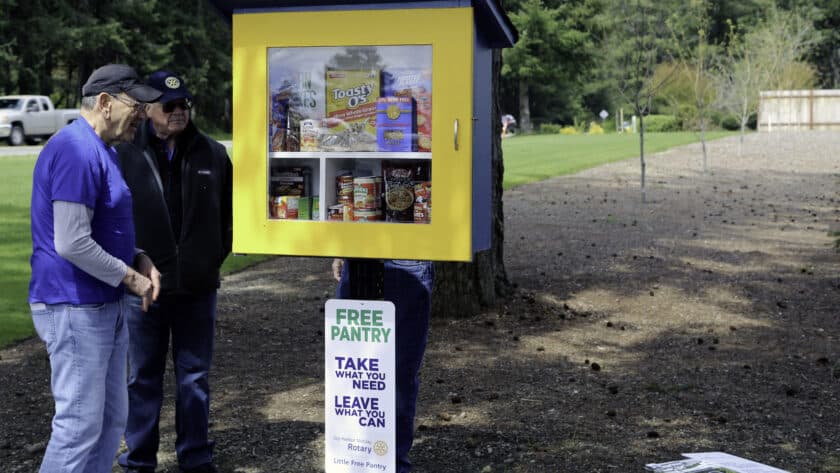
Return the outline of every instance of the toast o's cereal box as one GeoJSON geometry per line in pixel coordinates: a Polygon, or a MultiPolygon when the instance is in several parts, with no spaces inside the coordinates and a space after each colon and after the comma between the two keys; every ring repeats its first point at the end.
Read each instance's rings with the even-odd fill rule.
{"type": "Polygon", "coordinates": [[[417,152],[430,152],[432,145],[432,78],[431,71],[424,69],[402,68],[392,68],[383,70],[383,96],[414,97],[416,110],[417,152]]]}
{"type": "Polygon", "coordinates": [[[326,74],[326,128],[320,148],[327,151],[376,151],[376,100],[380,95],[380,70],[339,70],[327,69],[326,74]]]}

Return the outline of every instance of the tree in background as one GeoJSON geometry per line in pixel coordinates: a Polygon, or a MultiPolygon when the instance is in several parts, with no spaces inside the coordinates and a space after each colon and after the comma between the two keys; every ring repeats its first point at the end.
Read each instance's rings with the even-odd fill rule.
{"type": "Polygon", "coordinates": [[[4,14],[0,22],[0,58],[6,66],[6,73],[0,76],[0,94],[49,94],[58,107],[78,107],[82,84],[94,69],[106,63],[119,62],[131,64],[142,75],[164,67],[176,70],[184,76],[197,98],[196,120],[202,128],[211,130],[230,129],[229,110],[231,88],[230,31],[216,11],[204,1],[184,0],[161,1],[53,0],[35,0],[24,2],[13,0],[0,0],[0,9],[4,14]]]}
{"type": "Polygon", "coordinates": [[[819,37],[811,22],[794,12],[779,10],[771,6],[763,20],[751,27],[738,28],[731,24],[727,47],[715,75],[716,87],[719,92],[718,103],[720,107],[738,117],[741,132],[740,143],[742,147],[748,120],[759,111],[759,91],[772,89],[787,90],[812,87],[815,81],[813,70],[801,63],[809,48],[817,42],[819,37]]]}
{"type": "Polygon", "coordinates": [[[697,128],[700,133],[703,161],[703,172],[708,173],[708,153],[706,143],[706,132],[710,124],[712,107],[716,95],[712,73],[714,67],[718,60],[718,52],[716,46],[710,43],[709,39],[711,23],[711,17],[708,10],[709,6],[705,0],[691,0],[669,18],[668,23],[672,37],[676,71],[673,71],[674,77],[672,84],[681,84],[688,86],[681,89],[667,85],[662,93],[673,105],[677,116],[697,128]]]}
{"type": "Polygon", "coordinates": [[[617,4],[613,16],[618,20],[611,39],[611,62],[615,74],[614,79],[618,93],[632,108],[639,121],[640,166],[641,170],[641,200],[646,203],[646,166],[644,150],[644,116],[650,112],[653,100],[661,90],[673,77],[672,73],[661,75],[656,74],[658,66],[661,62],[667,62],[671,57],[669,46],[670,33],[666,25],[667,12],[672,7],[665,2],[653,0],[623,0],[617,4]]]}
{"type": "Polygon", "coordinates": [[[533,118],[539,117],[540,122],[572,121],[583,113],[582,100],[585,76],[595,60],[593,37],[590,31],[591,18],[600,10],[600,0],[547,1],[537,0],[524,0],[520,2],[509,2],[510,17],[520,34],[520,38],[514,48],[505,50],[503,54],[504,62],[502,69],[502,105],[509,111],[518,108],[518,127],[526,133],[533,129],[533,118]]]}
{"type": "Polygon", "coordinates": [[[812,20],[818,33],[818,37],[815,43],[806,56],[808,62],[816,68],[819,87],[829,89],[840,89],[840,2],[833,0],[779,0],[779,7],[799,12],[812,20]]]}

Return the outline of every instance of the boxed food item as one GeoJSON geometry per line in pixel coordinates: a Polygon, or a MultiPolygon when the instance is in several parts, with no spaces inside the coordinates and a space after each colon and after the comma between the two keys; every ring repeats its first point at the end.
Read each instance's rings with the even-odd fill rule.
{"type": "Polygon", "coordinates": [[[353,206],[349,204],[336,204],[328,208],[328,220],[335,221],[352,221],[354,213],[353,210],[353,206]]]}
{"type": "Polygon", "coordinates": [[[318,151],[318,140],[320,132],[320,121],[315,119],[305,119],[300,121],[300,151],[318,151]]]}
{"type": "Polygon", "coordinates": [[[273,200],[272,211],[271,213],[273,218],[282,219],[298,219],[298,214],[299,196],[276,196],[273,200]]]}
{"type": "Polygon", "coordinates": [[[376,123],[377,145],[378,151],[393,152],[410,152],[416,150],[414,137],[415,123],[415,115],[414,98],[401,96],[399,97],[379,97],[376,102],[376,123]]]}
{"type": "Polygon", "coordinates": [[[376,99],[380,94],[380,71],[375,69],[363,70],[346,70],[328,69],[325,74],[326,92],[326,128],[321,136],[320,149],[326,151],[376,151],[376,99]]]}
{"type": "Polygon", "coordinates": [[[415,100],[417,147],[415,151],[430,152],[432,145],[432,75],[430,70],[411,68],[387,68],[382,71],[382,96],[411,97],[415,100]]]}
{"type": "Polygon", "coordinates": [[[298,218],[302,220],[319,220],[319,199],[318,195],[313,197],[300,197],[298,201],[298,218]]]}
{"type": "Polygon", "coordinates": [[[285,195],[300,196],[304,195],[307,190],[305,187],[305,175],[310,169],[302,167],[281,167],[273,169],[270,177],[271,187],[271,194],[274,196],[281,196],[285,195]]]}
{"type": "Polygon", "coordinates": [[[414,186],[414,193],[415,197],[414,206],[414,223],[430,223],[431,219],[431,181],[423,181],[421,182],[416,182],[414,186]]]}

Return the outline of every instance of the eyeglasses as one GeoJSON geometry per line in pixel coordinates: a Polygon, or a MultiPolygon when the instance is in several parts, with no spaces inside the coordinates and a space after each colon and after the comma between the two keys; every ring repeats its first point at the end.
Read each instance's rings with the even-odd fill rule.
{"type": "Polygon", "coordinates": [[[146,103],[137,101],[128,101],[128,99],[125,99],[120,96],[112,94],[109,94],[110,96],[127,105],[132,108],[135,113],[140,113],[145,111],[146,103]]]}
{"type": "Polygon", "coordinates": [[[162,110],[166,113],[172,113],[178,106],[185,111],[191,110],[192,106],[192,102],[188,100],[176,100],[178,101],[173,101],[162,104],[162,110]]]}

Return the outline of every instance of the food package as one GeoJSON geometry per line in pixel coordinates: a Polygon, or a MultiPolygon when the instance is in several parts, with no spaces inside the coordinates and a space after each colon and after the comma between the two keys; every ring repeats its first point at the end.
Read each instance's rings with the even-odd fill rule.
{"type": "Polygon", "coordinates": [[[296,196],[302,196],[306,191],[304,174],[306,170],[302,167],[280,167],[272,170],[271,177],[271,194],[275,196],[289,195],[296,196]]]}
{"type": "Polygon", "coordinates": [[[272,217],[279,219],[298,219],[298,214],[299,196],[277,196],[273,198],[272,213],[271,211],[272,217]]]}
{"type": "Polygon", "coordinates": [[[382,71],[383,96],[412,97],[415,101],[416,120],[415,118],[417,142],[416,150],[420,152],[430,152],[432,145],[432,77],[431,71],[425,69],[407,68],[387,68],[382,71]]]}
{"type": "Polygon", "coordinates": [[[361,70],[347,70],[327,69],[326,74],[326,127],[321,137],[319,148],[324,151],[376,151],[376,99],[380,94],[380,75],[377,69],[361,70]]]}
{"type": "Polygon", "coordinates": [[[431,219],[431,181],[424,181],[422,182],[416,182],[414,186],[414,194],[415,198],[414,205],[414,223],[430,223],[431,219]]]}
{"type": "Polygon", "coordinates": [[[415,150],[415,140],[413,140],[415,125],[415,114],[414,99],[410,97],[382,97],[377,99],[376,108],[376,120],[377,150],[385,152],[410,152],[415,150]]]}
{"type": "Polygon", "coordinates": [[[386,221],[393,222],[414,222],[414,187],[413,178],[414,172],[410,163],[395,161],[384,161],[382,165],[385,190],[385,213],[386,221]]]}

